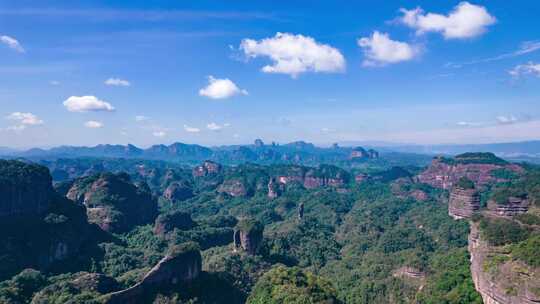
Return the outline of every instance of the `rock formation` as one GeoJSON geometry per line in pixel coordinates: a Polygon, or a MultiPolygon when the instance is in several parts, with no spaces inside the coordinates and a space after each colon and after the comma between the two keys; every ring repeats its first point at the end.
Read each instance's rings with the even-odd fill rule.
{"type": "Polygon", "coordinates": [[[281,185],[277,182],[276,178],[270,178],[268,185],[268,195],[267,193],[268,198],[272,199],[276,198],[280,196],[282,191],[281,190],[281,185]]]}
{"type": "Polygon", "coordinates": [[[229,179],[225,181],[224,182],[224,183],[220,185],[218,189],[217,188],[218,193],[225,193],[233,197],[243,197],[247,195],[248,194],[248,190],[243,180],[241,179],[229,179]]]}
{"type": "Polygon", "coordinates": [[[499,216],[511,217],[517,215],[526,213],[528,211],[529,203],[528,199],[525,197],[508,197],[503,203],[499,203],[492,199],[488,201],[488,209],[491,214],[499,216]]]}
{"type": "Polygon", "coordinates": [[[249,254],[254,255],[256,254],[261,243],[263,239],[263,234],[264,226],[260,222],[250,219],[243,219],[238,222],[235,228],[234,234],[233,238],[235,251],[241,249],[249,254]]]}
{"type": "Polygon", "coordinates": [[[259,148],[264,147],[265,144],[264,143],[261,139],[256,139],[254,142],[255,147],[259,148]]]}
{"type": "Polygon", "coordinates": [[[28,164],[17,161],[10,161],[0,160],[0,218],[5,216],[28,215],[37,215],[43,213],[49,208],[54,192],[52,185],[52,179],[47,168],[38,165],[28,164]]]}
{"type": "Polygon", "coordinates": [[[480,209],[480,197],[477,191],[473,182],[465,178],[461,178],[451,191],[449,200],[448,211],[449,215],[456,219],[470,218],[476,212],[480,209]]]}
{"type": "Polygon", "coordinates": [[[199,249],[195,243],[187,243],[182,245],[172,248],[164,258],[148,272],[140,282],[130,288],[120,291],[111,293],[103,297],[104,303],[111,304],[129,304],[144,303],[144,297],[159,290],[166,290],[168,287],[188,283],[194,280],[200,275],[202,260],[199,249]]]}
{"type": "Polygon", "coordinates": [[[203,177],[205,176],[218,174],[222,171],[222,166],[219,164],[212,161],[206,160],[208,161],[203,162],[203,164],[194,168],[192,172],[192,173],[194,177],[203,177]]]}
{"type": "Polygon", "coordinates": [[[514,164],[510,164],[490,153],[466,153],[455,157],[454,159],[449,159],[441,157],[434,158],[431,164],[427,169],[417,176],[419,182],[425,183],[437,188],[448,189],[452,189],[453,185],[462,177],[466,177],[474,182],[478,187],[482,187],[487,184],[496,182],[505,181],[493,175],[492,171],[499,169],[505,169],[518,174],[523,172],[523,168],[514,164]]]}
{"type": "Polygon", "coordinates": [[[194,197],[192,186],[188,183],[185,181],[182,181],[178,182],[174,182],[169,185],[164,192],[162,196],[170,202],[181,201],[194,197]]]}
{"type": "Polygon", "coordinates": [[[66,196],[70,199],[86,206],[89,221],[98,225],[105,231],[114,232],[125,232],[137,225],[142,225],[152,222],[157,214],[157,203],[150,193],[134,185],[127,174],[119,174],[103,173],[94,176],[82,178],[76,180],[66,196]]]}
{"type": "Polygon", "coordinates": [[[71,258],[75,258],[80,251],[83,245],[91,246],[92,242],[89,240],[91,228],[88,224],[84,206],[77,205],[54,192],[52,185],[52,179],[46,167],[15,161],[0,161],[0,204],[2,212],[0,219],[0,256],[5,263],[0,263],[0,281],[26,268],[33,268],[41,270],[48,270],[52,267],[71,258]]]}
{"type": "Polygon", "coordinates": [[[369,180],[369,175],[364,173],[359,173],[357,174],[356,174],[354,178],[355,178],[355,183],[359,184],[364,182],[368,180],[369,180]]]}
{"type": "Polygon", "coordinates": [[[422,279],[426,277],[426,274],[418,269],[413,267],[407,266],[403,266],[405,267],[401,267],[393,272],[393,276],[396,277],[402,277],[414,279],[422,279]]]}
{"type": "Polygon", "coordinates": [[[305,203],[301,202],[298,207],[298,213],[297,215],[299,220],[302,220],[304,215],[304,204],[305,203]]]}
{"type": "Polygon", "coordinates": [[[489,260],[498,257],[503,257],[507,251],[489,245],[486,241],[482,240],[480,232],[477,223],[473,223],[470,230],[468,247],[471,257],[471,272],[473,281],[477,290],[482,296],[484,303],[491,304],[534,304],[540,303],[540,273],[536,270],[531,269],[519,261],[513,261],[509,258],[501,259],[501,262],[494,263],[489,260]]]}
{"type": "Polygon", "coordinates": [[[154,233],[158,235],[163,235],[174,230],[175,228],[181,230],[187,230],[193,228],[196,224],[192,219],[189,213],[184,212],[180,211],[175,212],[163,214],[157,217],[154,226],[154,233]]]}

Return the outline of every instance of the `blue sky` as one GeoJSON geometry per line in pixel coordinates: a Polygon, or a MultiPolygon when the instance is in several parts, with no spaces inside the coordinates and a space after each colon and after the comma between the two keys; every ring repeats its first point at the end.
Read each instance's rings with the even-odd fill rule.
{"type": "Polygon", "coordinates": [[[422,144],[495,142],[540,139],[540,20],[540,4],[536,1],[470,1],[329,1],[52,1],[0,0],[0,146],[21,147],[110,143],[131,143],[142,146],[179,141],[209,145],[248,143],[259,137],[267,141],[287,142],[301,139],[320,144],[348,141],[381,141],[422,144]]]}

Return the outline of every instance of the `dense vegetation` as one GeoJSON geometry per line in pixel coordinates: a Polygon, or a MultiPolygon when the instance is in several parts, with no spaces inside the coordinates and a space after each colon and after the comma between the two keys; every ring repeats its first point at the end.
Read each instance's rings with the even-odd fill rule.
{"type": "MultiPolygon", "coordinates": [[[[164,290],[154,290],[144,298],[158,303],[304,303],[482,303],[479,294],[475,291],[470,274],[467,248],[468,222],[455,221],[449,216],[445,199],[449,193],[425,184],[415,183],[413,176],[419,168],[395,165],[377,160],[356,163],[352,169],[326,165],[312,167],[283,164],[268,165],[248,163],[231,167],[227,165],[215,172],[194,176],[191,167],[156,161],[84,159],[76,171],[68,170],[77,166],[76,160],[50,161],[49,165],[66,172],[77,172],[88,176],[73,183],[72,176],[64,176],[64,180],[56,185],[57,191],[64,195],[76,184],[86,191],[94,191],[87,201],[94,206],[123,206],[128,210],[133,199],[159,202],[159,212],[154,221],[144,221],[126,230],[106,232],[90,226],[104,234],[94,238],[86,250],[86,255],[54,268],[42,268],[36,263],[30,267],[41,270],[25,270],[21,267],[9,274],[0,285],[0,303],[63,303],[69,298],[72,303],[98,303],[104,294],[133,286],[167,254],[184,247],[202,251],[202,272],[195,281],[164,290]],[[264,234],[254,256],[232,247],[234,230],[264,234]],[[277,185],[277,197],[268,197],[268,187],[271,177],[291,177],[288,183],[277,185]],[[186,188],[192,195],[164,197],[164,193],[173,183],[186,188]],[[105,177],[112,189],[103,191],[91,189],[97,180],[105,177]],[[354,174],[369,174],[369,179],[355,183],[354,174]],[[421,191],[426,199],[417,200],[409,193],[421,191]],[[112,171],[116,173],[94,174],[100,171],[112,171]],[[335,180],[334,186],[326,186],[329,180],[335,180]],[[300,204],[304,207],[302,217],[299,213],[300,204]],[[246,191],[231,191],[232,186],[246,191]],[[303,181],[309,176],[309,188],[303,181]],[[130,196],[143,191],[143,196],[130,196]]],[[[493,245],[510,245],[513,257],[534,266],[537,261],[538,236],[515,221],[481,219],[480,224],[483,236],[493,245]]],[[[48,212],[40,219],[48,225],[61,225],[72,217],[69,212],[48,212]]],[[[523,185],[529,194],[540,185],[534,178],[536,170],[530,169],[530,177],[510,181],[508,188],[523,185]]],[[[536,225],[537,217],[529,214],[518,219],[527,225],[536,225]]],[[[484,154],[463,156],[464,159],[494,159],[484,154]]],[[[471,180],[463,180],[463,187],[471,187],[471,180]]]]}

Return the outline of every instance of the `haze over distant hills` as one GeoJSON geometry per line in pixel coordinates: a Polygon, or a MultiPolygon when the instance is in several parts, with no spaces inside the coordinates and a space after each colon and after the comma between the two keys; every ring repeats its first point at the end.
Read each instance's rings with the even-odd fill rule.
{"type": "Polygon", "coordinates": [[[514,159],[530,159],[540,158],[540,141],[533,141],[502,143],[476,144],[417,145],[413,144],[399,144],[383,142],[343,142],[329,146],[318,146],[302,141],[298,141],[282,145],[274,143],[265,145],[261,140],[256,140],[254,144],[246,145],[230,145],[215,147],[207,147],[195,144],[175,143],[168,145],[154,145],[145,149],[132,145],[115,145],[105,144],[92,147],[80,146],[61,146],[48,149],[34,148],[27,150],[17,150],[6,147],[0,147],[0,155],[19,157],[51,158],[58,157],[107,157],[130,158],[141,158],[170,160],[181,159],[187,161],[196,161],[208,158],[236,158],[246,160],[255,160],[259,158],[274,159],[292,157],[296,154],[305,154],[343,156],[348,156],[354,147],[361,146],[371,148],[386,153],[395,152],[434,155],[454,155],[469,152],[492,152],[499,156],[514,159]]]}

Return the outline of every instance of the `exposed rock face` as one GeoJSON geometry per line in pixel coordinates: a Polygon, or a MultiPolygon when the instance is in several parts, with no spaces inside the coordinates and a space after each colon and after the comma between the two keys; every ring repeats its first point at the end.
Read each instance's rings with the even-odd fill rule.
{"type": "Polygon", "coordinates": [[[90,245],[89,237],[90,227],[87,222],[86,214],[83,206],[77,205],[54,192],[52,185],[52,179],[46,167],[15,161],[0,161],[0,204],[2,211],[2,217],[0,217],[0,258],[6,263],[0,263],[0,282],[25,268],[32,268],[42,270],[48,270],[53,266],[77,255],[84,244],[90,245]]]}
{"type": "Polygon", "coordinates": [[[476,189],[464,189],[459,187],[455,187],[450,194],[449,205],[448,209],[449,215],[456,219],[470,218],[476,212],[480,209],[480,197],[476,189]]]}
{"type": "Polygon", "coordinates": [[[234,242],[235,250],[241,249],[249,254],[254,255],[256,254],[261,243],[263,239],[263,234],[264,226],[259,222],[254,220],[248,219],[240,220],[235,228],[233,240],[234,242]]]}
{"type": "Polygon", "coordinates": [[[161,215],[156,219],[154,227],[154,233],[158,235],[163,235],[175,229],[184,230],[192,229],[195,225],[195,223],[192,219],[189,213],[179,211],[171,213],[161,215]]]}
{"type": "Polygon", "coordinates": [[[80,273],[71,283],[72,286],[77,289],[83,291],[94,291],[103,294],[111,292],[119,287],[118,282],[113,278],[107,276],[103,274],[95,273],[80,273]]]}
{"type": "Polygon", "coordinates": [[[127,174],[118,174],[104,173],[89,177],[78,179],[68,192],[66,196],[70,199],[86,206],[89,221],[98,225],[105,231],[114,232],[123,232],[129,230],[137,225],[142,225],[153,221],[157,213],[157,204],[155,200],[147,190],[136,187],[130,180],[127,174]]]}
{"type": "Polygon", "coordinates": [[[271,200],[272,199],[279,197],[281,194],[280,184],[277,182],[276,178],[270,178],[268,185],[268,196],[271,200]]]}
{"type": "Polygon", "coordinates": [[[414,279],[420,279],[425,278],[426,274],[418,269],[413,267],[408,266],[404,266],[394,271],[393,274],[394,277],[404,277],[414,279]]]}
{"type": "Polygon", "coordinates": [[[222,170],[222,166],[219,164],[212,161],[208,161],[203,162],[203,164],[194,168],[192,172],[193,176],[196,177],[201,177],[211,175],[219,174],[222,170]]]}
{"type": "Polygon", "coordinates": [[[379,152],[375,150],[371,149],[370,148],[367,152],[368,154],[368,158],[373,159],[378,159],[379,157],[379,152]]]}
{"type": "Polygon", "coordinates": [[[194,196],[192,187],[187,182],[183,181],[179,182],[174,182],[167,187],[163,194],[163,197],[168,200],[172,202],[177,201],[182,201],[193,197],[194,196]]]}
{"type": "Polygon", "coordinates": [[[301,220],[303,219],[304,213],[304,204],[305,203],[301,202],[298,207],[298,219],[301,220]]]}
{"type": "Polygon", "coordinates": [[[355,182],[358,184],[362,183],[368,180],[369,179],[369,175],[364,173],[360,173],[356,175],[355,176],[355,182]]]}
{"type": "Polygon", "coordinates": [[[528,199],[523,197],[508,197],[505,203],[498,203],[493,200],[488,200],[488,209],[490,213],[499,216],[511,217],[517,215],[526,213],[528,211],[529,203],[528,199]]]}
{"type": "Polygon", "coordinates": [[[363,148],[361,147],[357,147],[353,149],[353,150],[350,154],[349,158],[352,160],[363,159],[368,158],[369,156],[368,152],[363,148]]]}
{"type": "Polygon", "coordinates": [[[104,297],[104,302],[110,304],[139,303],[144,302],[142,299],[144,295],[160,290],[165,290],[170,286],[188,283],[194,280],[200,275],[202,260],[198,247],[193,243],[188,243],[174,248],[156,265],[149,271],[139,283],[127,289],[109,294],[104,297]]]}
{"type": "Polygon", "coordinates": [[[492,162],[492,163],[475,159],[461,158],[457,155],[455,159],[447,159],[439,157],[434,159],[429,167],[423,172],[416,177],[420,182],[425,183],[437,188],[447,189],[451,189],[453,185],[462,177],[466,177],[474,182],[477,186],[481,187],[490,183],[502,181],[491,174],[493,170],[502,169],[507,169],[516,173],[520,173],[524,170],[520,166],[503,162],[505,161],[492,162]]]}
{"type": "Polygon", "coordinates": [[[477,290],[482,296],[484,303],[489,304],[529,304],[540,303],[540,294],[537,292],[540,288],[540,274],[527,268],[527,266],[509,259],[505,262],[497,263],[493,266],[487,261],[497,255],[505,254],[503,249],[502,252],[496,248],[489,246],[481,237],[477,223],[472,223],[470,232],[468,249],[471,255],[471,272],[473,281],[477,290]],[[497,269],[489,269],[494,267],[497,269]]]}
{"type": "Polygon", "coordinates": [[[225,181],[222,185],[220,185],[217,191],[220,193],[225,193],[233,197],[243,197],[247,195],[247,188],[242,179],[230,179],[225,181]]]}
{"type": "Polygon", "coordinates": [[[421,190],[416,189],[408,193],[408,195],[418,201],[425,201],[429,200],[429,195],[425,192],[421,190]]]}
{"type": "Polygon", "coordinates": [[[0,217],[19,215],[37,215],[43,213],[49,208],[51,200],[54,195],[54,191],[52,185],[52,179],[47,168],[38,165],[28,164],[17,161],[10,161],[0,160],[0,217]]]}

